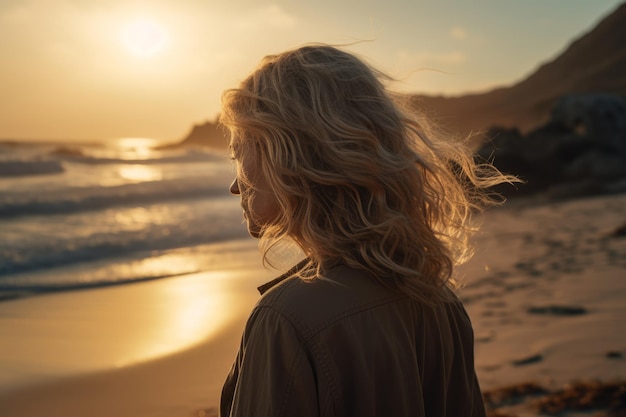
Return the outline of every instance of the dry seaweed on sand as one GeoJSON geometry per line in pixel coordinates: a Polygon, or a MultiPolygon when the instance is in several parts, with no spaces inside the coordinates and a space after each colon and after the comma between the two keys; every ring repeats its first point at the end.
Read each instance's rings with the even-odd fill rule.
{"type": "Polygon", "coordinates": [[[488,416],[486,417],[518,417],[514,414],[510,414],[499,410],[488,410],[486,415],[488,416]]]}
{"type": "Polygon", "coordinates": [[[626,381],[603,382],[597,381],[580,381],[569,384],[562,389],[551,393],[534,401],[533,406],[539,411],[552,415],[556,415],[567,410],[585,411],[586,410],[602,410],[609,411],[613,415],[625,415],[626,411],[626,381]]]}
{"type": "Polygon", "coordinates": [[[577,411],[601,411],[603,416],[616,417],[626,417],[626,381],[613,381],[609,382],[593,381],[575,381],[558,390],[551,391],[533,382],[527,382],[490,390],[483,393],[488,417],[517,417],[516,411],[525,410],[532,410],[543,415],[562,416],[568,412],[577,411]]]}
{"type": "Polygon", "coordinates": [[[609,236],[615,238],[626,237],[626,221],[624,224],[616,228],[609,236]]]}
{"type": "Polygon", "coordinates": [[[494,410],[499,407],[507,406],[517,404],[523,402],[527,397],[540,395],[549,393],[546,389],[535,383],[531,382],[517,384],[503,387],[483,392],[483,398],[488,409],[494,410]]]}

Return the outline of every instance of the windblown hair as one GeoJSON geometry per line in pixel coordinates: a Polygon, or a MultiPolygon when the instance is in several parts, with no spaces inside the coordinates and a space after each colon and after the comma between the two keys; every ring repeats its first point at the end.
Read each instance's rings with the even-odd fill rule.
{"type": "Polygon", "coordinates": [[[325,269],[340,264],[367,270],[385,285],[394,287],[424,302],[450,299],[450,292],[442,289],[456,286],[456,280],[452,278],[453,266],[467,259],[470,254],[468,239],[472,231],[471,214],[492,200],[484,190],[491,186],[511,179],[487,164],[475,164],[469,148],[460,143],[435,138],[424,121],[412,110],[405,109],[398,97],[388,92],[383,83],[388,78],[351,54],[328,45],[309,45],[277,55],[266,56],[256,70],[237,88],[224,92],[221,122],[230,132],[230,145],[237,155],[255,158],[280,207],[280,215],[270,224],[264,225],[260,237],[264,260],[273,245],[284,239],[290,239],[299,245],[307,257],[308,263],[298,274],[306,279],[322,276],[325,269]]]}

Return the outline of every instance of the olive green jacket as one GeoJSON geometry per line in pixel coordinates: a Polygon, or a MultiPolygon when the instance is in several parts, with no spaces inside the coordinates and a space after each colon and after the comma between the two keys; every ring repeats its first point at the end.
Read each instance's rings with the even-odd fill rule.
{"type": "Polygon", "coordinates": [[[416,417],[486,416],[474,368],[473,349],[473,333],[470,321],[460,301],[429,307],[401,293],[384,287],[365,273],[344,266],[327,273],[327,278],[306,282],[298,278],[281,277],[259,288],[263,295],[248,320],[237,357],[223,388],[220,410],[221,417],[318,417],[375,417],[411,416],[416,417]]]}

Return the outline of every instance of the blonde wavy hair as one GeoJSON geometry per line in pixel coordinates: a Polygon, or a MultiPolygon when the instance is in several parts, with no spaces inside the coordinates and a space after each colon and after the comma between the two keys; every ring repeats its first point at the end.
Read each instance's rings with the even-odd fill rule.
{"type": "Polygon", "coordinates": [[[256,70],[236,88],[224,92],[220,122],[230,130],[230,145],[237,155],[247,155],[257,162],[280,208],[277,218],[263,227],[260,237],[264,261],[273,246],[285,239],[293,241],[305,252],[307,264],[296,273],[305,280],[322,276],[325,269],[341,264],[368,271],[384,285],[394,287],[415,298],[427,302],[450,299],[451,292],[442,289],[458,285],[452,275],[454,266],[467,259],[471,252],[468,240],[473,230],[470,220],[472,213],[493,201],[485,189],[499,183],[512,180],[488,164],[476,164],[468,147],[459,142],[439,139],[415,111],[404,107],[399,96],[388,92],[383,82],[390,79],[353,55],[331,46],[316,44],[265,57],[256,70]]]}

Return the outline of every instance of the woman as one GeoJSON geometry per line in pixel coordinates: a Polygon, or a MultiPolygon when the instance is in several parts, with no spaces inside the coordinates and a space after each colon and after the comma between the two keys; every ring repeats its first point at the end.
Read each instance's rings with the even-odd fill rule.
{"type": "Polygon", "coordinates": [[[224,386],[220,410],[222,416],[485,416],[485,411],[473,364],[473,333],[468,316],[454,293],[453,265],[467,258],[470,213],[487,199],[479,190],[509,179],[488,166],[476,166],[463,146],[433,139],[417,116],[404,110],[382,84],[383,76],[354,56],[330,46],[312,45],[265,58],[257,69],[236,88],[224,94],[221,122],[229,129],[237,176],[229,190],[239,196],[250,235],[259,238],[265,261],[275,243],[287,240],[297,244],[307,257],[286,274],[259,288],[262,296],[247,322],[238,356],[224,386]]]}

